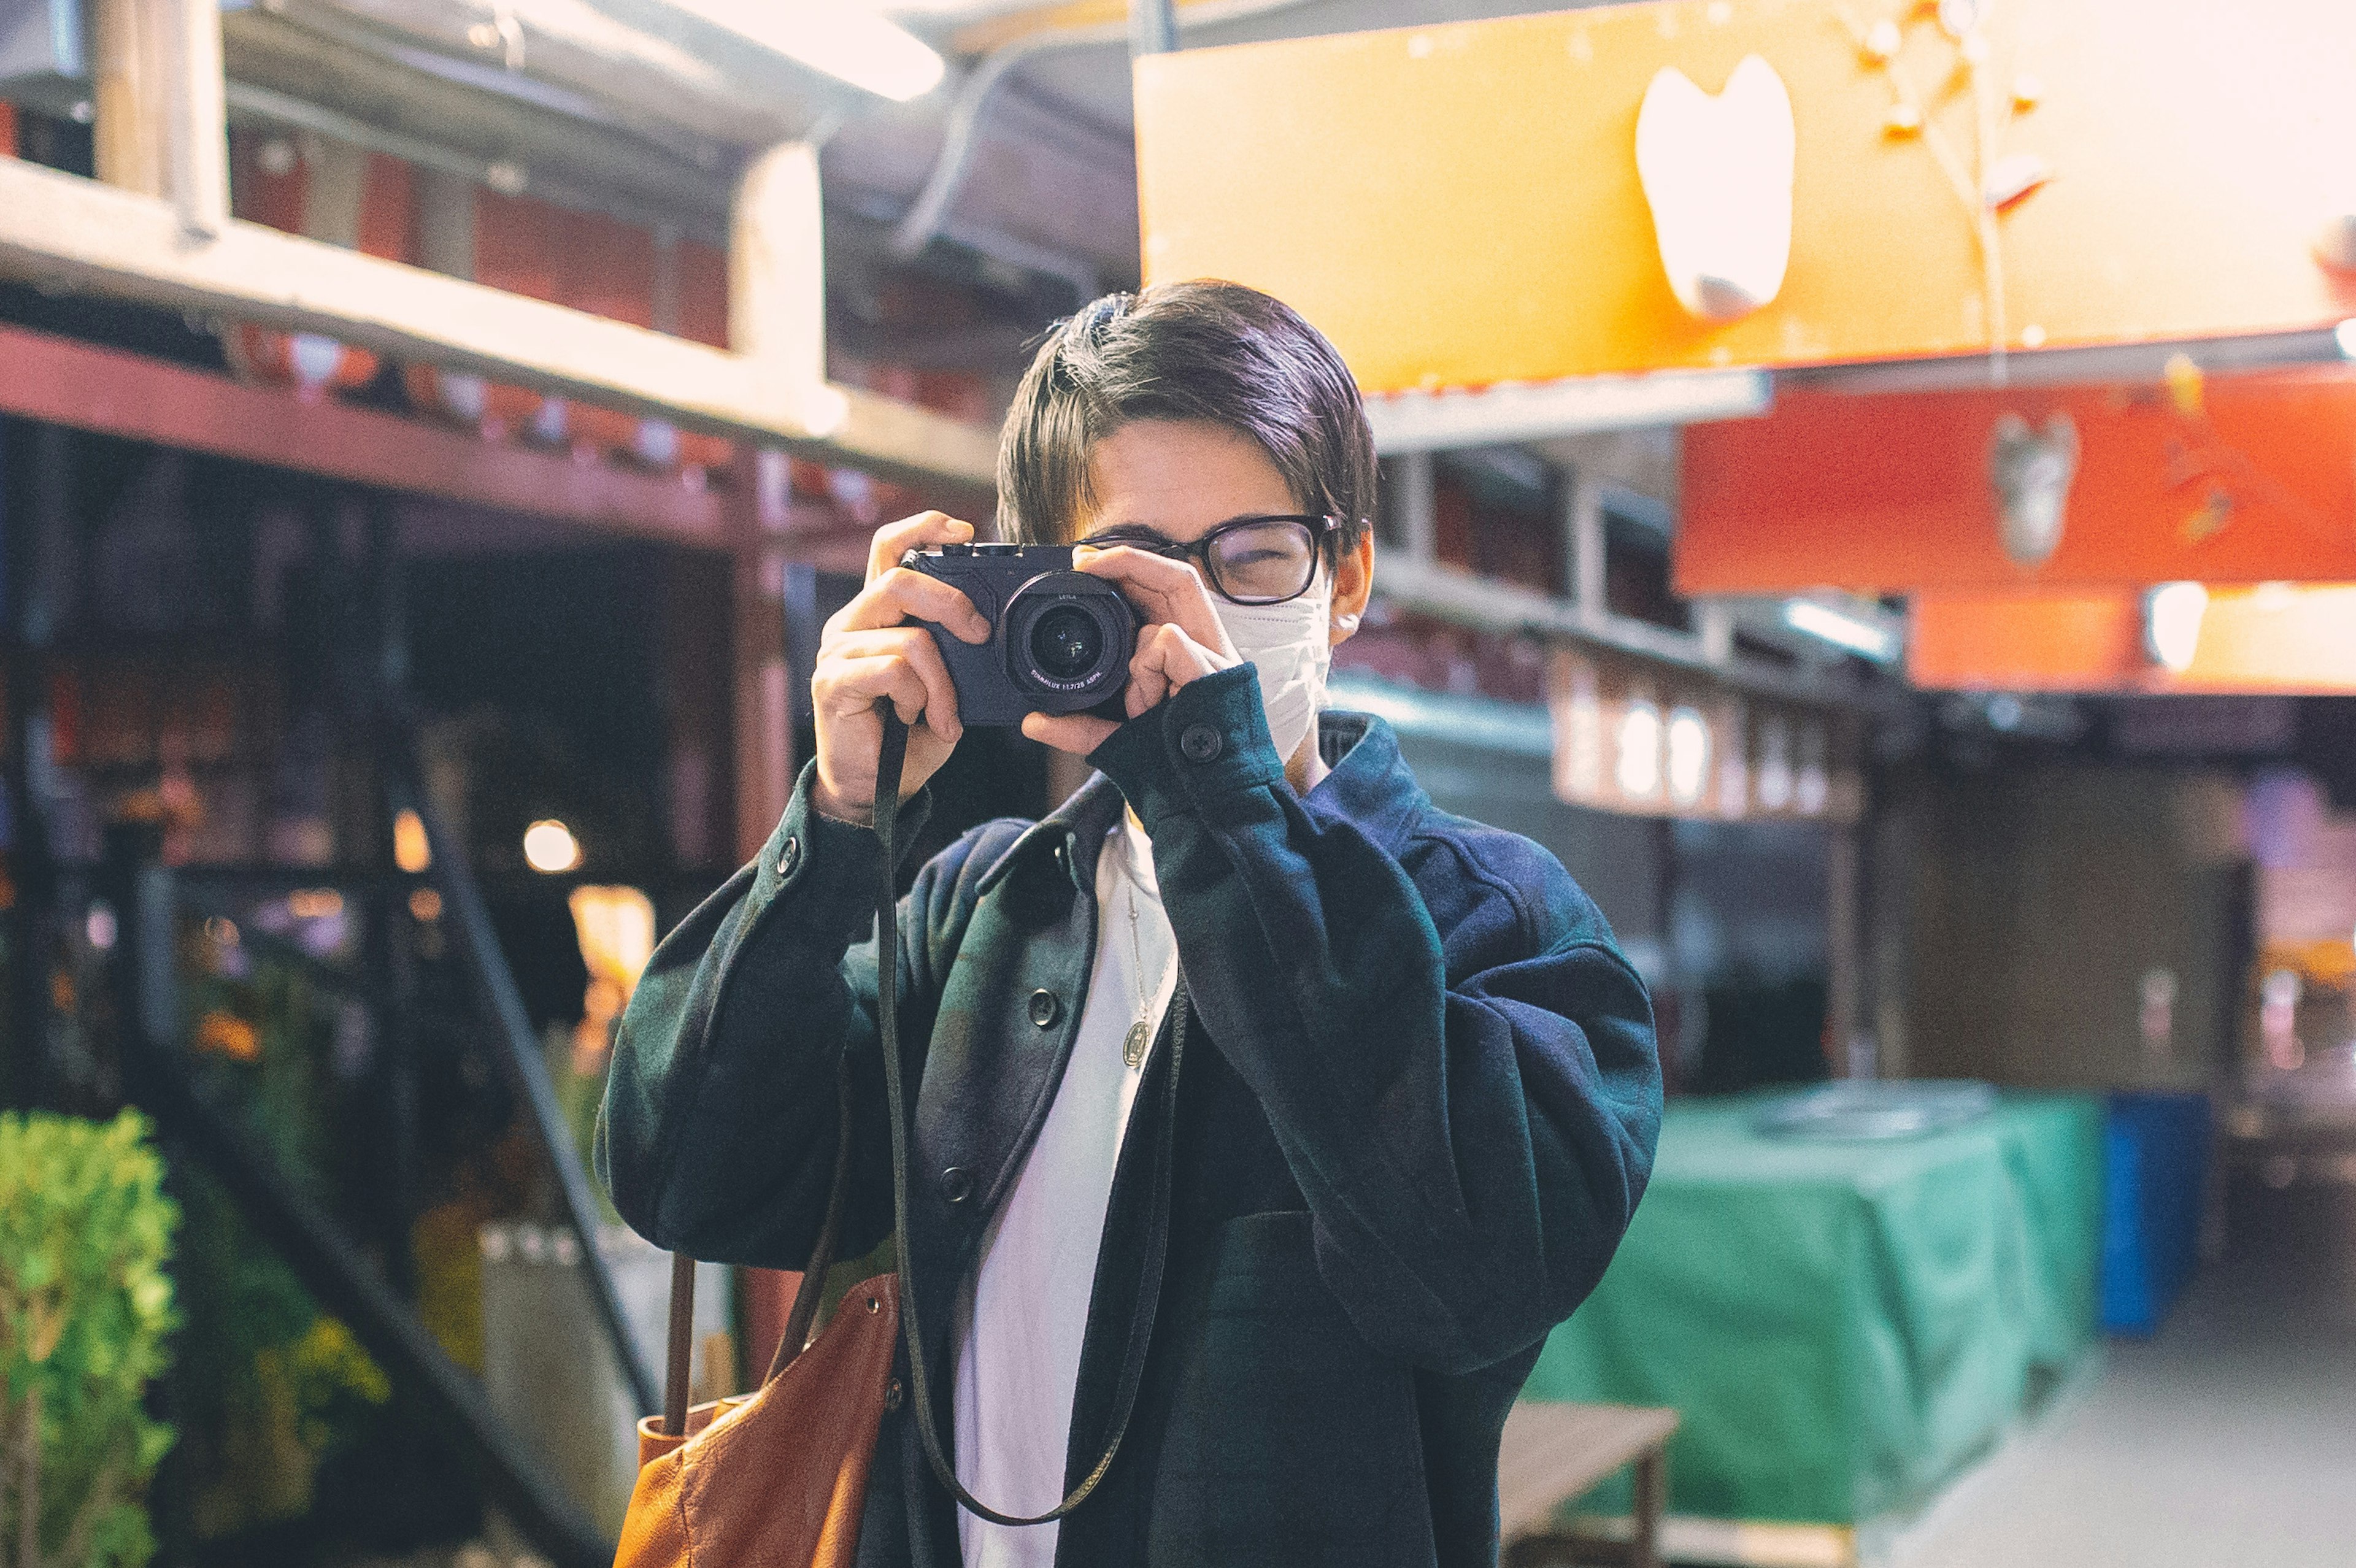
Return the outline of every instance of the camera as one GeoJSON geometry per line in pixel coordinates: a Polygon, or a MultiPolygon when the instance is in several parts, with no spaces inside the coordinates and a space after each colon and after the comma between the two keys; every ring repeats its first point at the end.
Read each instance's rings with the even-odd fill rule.
{"type": "Polygon", "coordinates": [[[960,720],[965,725],[1015,725],[1031,711],[1059,715],[1095,710],[1118,720],[1141,619],[1115,583],[1072,570],[1072,548],[1065,546],[979,543],[945,545],[936,551],[910,551],[901,564],[959,588],[991,626],[991,635],[981,645],[969,645],[935,624],[918,621],[933,634],[955,688],[960,720]]]}

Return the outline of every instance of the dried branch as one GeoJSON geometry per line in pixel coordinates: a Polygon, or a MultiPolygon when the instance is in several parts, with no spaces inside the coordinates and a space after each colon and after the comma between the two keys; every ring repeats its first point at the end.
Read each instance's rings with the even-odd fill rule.
{"type": "Polygon", "coordinates": [[[120,1501],[123,1468],[120,1459],[106,1463],[92,1478],[91,1484],[57,1558],[59,1568],[79,1568],[88,1558],[91,1541],[99,1519],[120,1501]]]}
{"type": "MultiPolygon", "coordinates": [[[[1991,381],[2000,388],[2008,383],[2008,327],[2000,226],[1988,200],[1988,182],[2002,129],[1989,71],[1982,68],[1987,49],[1984,29],[1977,23],[1958,44],[1958,69],[1952,75],[1962,78],[1972,98],[1974,144],[1969,168],[1931,112],[1953,93],[1943,93],[1937,105],[1918,91],[1896,54],[1878,51],[1871,44],[1870,30],[1843,5],[1834,13],[1861,57],[1881,74],[1892,95],[1893,108],[1905,111],[1916,134],[1933,157],[1966,213],[1979,254],[1991,381]]],[[[1889,19],[1902,31],[1910,11],[1889,19]]]]}

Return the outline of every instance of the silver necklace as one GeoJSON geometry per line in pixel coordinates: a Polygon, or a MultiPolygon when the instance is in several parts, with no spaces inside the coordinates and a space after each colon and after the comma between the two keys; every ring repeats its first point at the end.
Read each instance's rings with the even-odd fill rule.
{"type": "MultiPolygon", "coordinates": [[[[1137,879],[1133,865],[1124,867],[1129,926],[1132,950],[1132,985],[1137,999],[1137,1019],[1126,1033],[1122,1053],[1125,1065],[1133,1070],[1141,1066],[1151,1041],[1150,1011],[1151,997],[1146,990],[1140,936],[1136,891],[1137,879]]],[[[1130,847],[1124,845],[1125,856],[1130,847]]]]}

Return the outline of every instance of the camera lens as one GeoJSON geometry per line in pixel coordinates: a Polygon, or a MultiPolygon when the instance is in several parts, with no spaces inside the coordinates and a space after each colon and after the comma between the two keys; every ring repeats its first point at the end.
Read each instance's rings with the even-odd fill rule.
{"type": "Polygon", "coordinates": [[[1049,609],[1035,621],[1029,637],[1029,652],[1035,666],[1052,680],[1061,683],[1079,680],[1098,663],[1104,650],[1103,629],[1095,617],[1075,604],[1061,604],[1049,609]]]}
{"type": "Polygon", "coordinates": [[[1053,713],[1076,712],[1098,704],[1123,688],[1134,645],[1135,615],[1114,583],[1064,569],[1043,572],[1030,579],[1009,598],[1001,621],[1004,666],[1009,681],[1029,709],[1053,713]]]}

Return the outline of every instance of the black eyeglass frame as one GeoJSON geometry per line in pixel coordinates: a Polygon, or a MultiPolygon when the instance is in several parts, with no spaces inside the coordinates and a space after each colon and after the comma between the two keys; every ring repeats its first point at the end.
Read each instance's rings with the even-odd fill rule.
{"type": "Polygon", "coordinates": [[[1138,549],[1164,559],[1193,560],[1207,585],[1221,598],[1237,605],[1266,606],[1288,603],[1309,592],[1315,582],[1315,560],[1324,555],[1326,544],[1341,532],[1343,522],[1333,515],[1305,514],[1263,514],[1235,517],[1220,524],[1192,543],[1173,542],[1140,526],[1133,530],[1121,527],[1078,541],[1084,547],[1102,549],[1123,547],[1138,549]],[[1277,598],[1240,598],[1226,591],[1209,552],[1216,540],[1225,535],[1245,528],[1272,523],[1290,523],[1301,526],[1310,535],[1312,564],[1304,582],[1291,592],[1277,598]]]}

